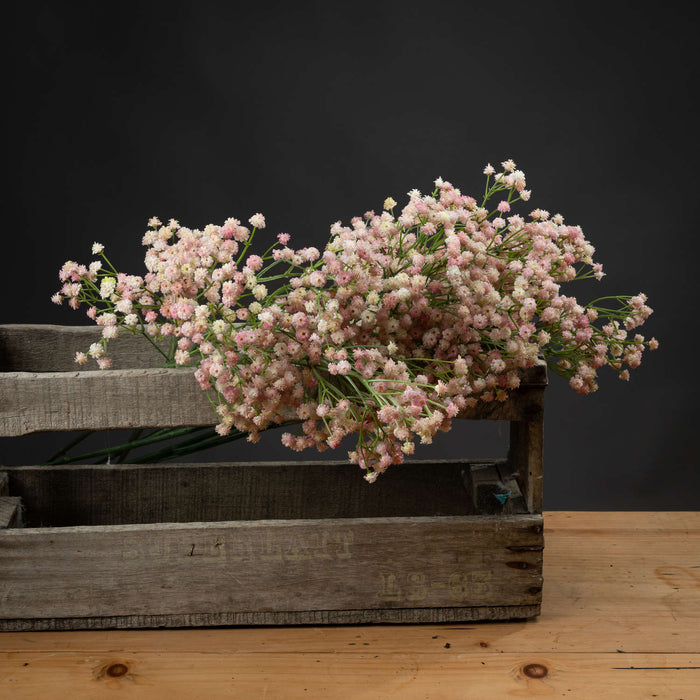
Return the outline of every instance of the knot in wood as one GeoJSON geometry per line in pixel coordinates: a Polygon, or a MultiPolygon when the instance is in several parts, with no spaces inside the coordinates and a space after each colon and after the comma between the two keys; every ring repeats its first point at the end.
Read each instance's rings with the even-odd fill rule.
{"type": "Polygon", "coordinates": [[[542,664],[534,663],[525,665],[522,669],[524,675],[530,678],[538,679],[543,678],[548,675],[548,668],[542,664]]]}
{"type": "Polygon", "coordinates": [[[119,677],[123,676],[128,673],[128,668],[125,664],[121,663],[114,663],[107,667],[105,672],[107,676],[114,677],[119,677]]]}

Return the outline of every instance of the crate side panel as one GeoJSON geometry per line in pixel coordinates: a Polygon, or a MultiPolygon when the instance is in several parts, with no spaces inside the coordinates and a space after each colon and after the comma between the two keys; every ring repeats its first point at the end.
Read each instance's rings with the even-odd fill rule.
{"type": "Polygon", "coordinates": [[[193,464],[28,466],[7,468],[12,495],[21,497],[26,506],[25,519],[28,527],[61,527],[81,525],[110,525],[167,522],[228,521],[270,519],[467,515],[476,513],[462,475],[470,469],[470,462],[443,460],[421,460],[394,467],[374,484],[367,484],[357,466],[341,461],[284,463],[277,462],[193,464]]]}
{"type": "Polygon", "coordinates": [[[200,614],[290,611],[537,605],[541,598],[542,572],[542,518],[531,515],[502,517],[386,518],[137,526],[90,527],[7,530],[0,533],[0,619],[200,614]]]}

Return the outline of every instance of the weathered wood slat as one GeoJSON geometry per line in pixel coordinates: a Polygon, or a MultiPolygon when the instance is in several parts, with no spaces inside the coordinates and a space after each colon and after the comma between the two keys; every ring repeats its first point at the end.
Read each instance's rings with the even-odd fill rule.
{"type": "Polygon", "coordinates": [[[384,518],[133,525],[5,530],[0,538],[0,619],[95,617],[344,610],[376,610],[406,608],[492,607],[539,604],[541,595],[542,519],[537,515],[494,517],[384,518]]]}
{"type": "MultiPolygon", "coordinates": [[[[162,522],[224,521],[269,519],[427,516],[490,514],[528,511],[505,509],[490,493],[486,509],[476,507],[472,498],[471,463],[452,460],[418,460],[391,469],[374,484],[367,484],[356,465],[338,461],[281,463],[277,462],[193,464],[31,466],[7,467],[12,494],[21,497],[26,507],[25,521],[28,527],[61,527],[75,525],[108,525],[162,522]]],[[[506,505],[516,502],[514,493],[506,505]]]]}
{"type": "MultiPolygon", "coordinates": [[[[86,351],[90,344],[101,339],[101,328],[95,325],[83,326],[68,326],[41,324],[0,324],[0,368],[8,372],[47,372],[70,371],[77,369],[74,361],[75,351],[86,351]]],[[[110,355],[114,359],[115,369],[134,369],[156,367],[162,364],[163,358],[146,339],[139,335],[120,333],[117,338],[109,341],[110,355]]],[[[535,366],[521,373],[522,384],[547,384],[545,362],[538,362],[535,366]]],[[[166,338],[160,342],[162,349],[168,348],[169,342],[166,338]]],[[[94,361],[89,367],[96,368],[94,361]]]]}
{"type": "MultiPolygon", "coordinates": [[[[0,366],[6,371],[0,372],[0,436],[16,436],[42,431],[94,430],[143,427],[205,426],[217,424],[217,416],[194,378],[192,368],[153,368],[159,357],[145,339],[126,335],[116,340],[124,343],[123,352],[115,349],[115,355],[123,356],[126,366],[144,363],[144,368],[116,369],[101,371],[76,371],[72,358],[75,347],[84,347],[86,341],[94,336],[95,328],[75,328],[55,326],[0,326],[0,366]]],[[[523,373],[523,385],[505,402],[482,403],[463,412],[459,417],[467,419],[542,421],[546,366],[540,363],[523,373]]],[[[285,411],[284,420],[295,419],[294,412],[285,411]]]]}
{"type": "Polygon", "coordinates": [[[190,369],[144,369],[140,370],[111,370],[93,372],[0,373],[0,436],[13,436],[42,431],[94,430],[145,427],[199,426],[216,424],[217,416],[205,394],[199,387],[190,369]]]}
{"type": "MultiPolygon", "coordinates": [[[[101,328],[95,325],[85,326],[69,326],[34,324],[0,324],[0,368],[8,372],[70,372],[79,369],[74,360],[76,351],[86,352],[91,344],[101,339],[101,328]]],[[[116,339],[109,341],[109,354],[113,359],[115,369],[133,369],[157,367],[163,364],[164,358],[144,337],[121,332],[116,339]]],[[[85,367],[86,371],[99,371],[96,364],[93,360],[85,367]]],[[[161,341],[164,350],[170,343],[161,341]]]]}
{"type": "MultiPolygon", "coordinates": [[[[16,436],[42,431],[94,430],[144,427],[208,426],[218,423],[216,414],[205,394],[198,385],[191,371],[185,368],[135,370],[107,370],[100,372],[54,372],[36,373],[10,372],[0,373],[0,436],[16,436]]],[[[467,419],[519,420],[526,416],[532,420],[541,419],[543,412],[543,387],[523,387],[507,401],[480,404],[463,412],[459,417],[467,419]]],[[[287,409],[283,415],[284,420],[295,420],[295,414],[287,409]]]]}

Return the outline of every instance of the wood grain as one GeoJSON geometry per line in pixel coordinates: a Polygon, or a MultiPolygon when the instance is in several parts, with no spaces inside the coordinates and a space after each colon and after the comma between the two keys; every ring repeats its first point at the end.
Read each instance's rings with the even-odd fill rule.
{"type": "Polygon", "coordinates": [[[546,696],[580,698],[696,698],[700,681],[700,513],[579,513],[546,513],[545,585],[542,615],[535,621],[456,625],[374,626],[8,633],[0,635],[0,696],[19,700],[97,698],[119,693],[145,700],[186,697],[216,700],[223,698],[329,698],[474,699],[546,696]]]}
{"type": "Polygon", "coordinates": [[[38,698],[98,697],[124,694],[131,698],[171,700],[180,697],[216,700],[222,698],[294,700],[304,698],[322,698],[326,700],[379,700],[398,697],[403,700],[460,699],[486,700],[492,698],[548,696],[629,700],[633,698],[695,698],[700,684],[700,655],[634,654],[611,660],[607,654],[575,653],[553,657],[536,653],[516,654],[460,653],[436,644],[432,653],[400,654],[377,654],[371,645],[355,655],[341,652],[322,654],[267,653],[232,656],[191,652],[178,656],[152,652],[99,655],[85,653],[39,654],[30,651],[12,655],[5,664],[13,698],[38,698]]]}
{"type": "Polygon", "coordinates": [[[542,419],[522,421],[515,420],[510,423],[510,436],[509,461],[513,470],[517,475],[529,512],[541,512],[543,500],[543,451],[544,425],[542,419]]]}
{"type": "MultiPolygon", "coordinates": [[[[0,324],[0,366],[6,372],[74,372],[78,367],[75,363],[75,353],[79,351],[86,352],[91,344],[101,339],[101,328],[96,325],[84,326],[66,326],[42,324],[0,324]]],[[[139,369],[159,366],[163,364],[164,358],[144,337],[126,333],[122,333],[108,343],[109,355],[114,360],[114,369],[139,369]]],[[[85,366],[86,371],[100,371],[94,361],[85,366]]],[[[161,347],[166,350],[169,342],[160,341],[161,347]]]]}
{"type": "MultiPolygon", "coordinates": [[[[234,522],[7,529],[0,534],[0,629],[17,628],[13,620],[34,620],[46,618],[126,618],[136,616],[175,616],[169,621],[164,617],[159,624],[182,624],[182,615],[208,615],[209,624],[228,624],[240,613],[257,613],[257,623],[285,624],[284,612],[309,612],[308,621],[314,621],[315,611],[341,611],[346,619],[353,619],[346,611],[359,611],[425,608],[484,608],[479,612],[464,611],[464,620],[488,618],[487,608],[537,605],[541,598],[541,515],[240,521],[234,522]]],[[[461,619],[454,609],[447,619],[461,619]]],[[[492,615],[502,619],[505,612],[496,610],[492,615]]],[[[436,620],[434,611],[426,619],[436,620]]]]}
{"type": "Polygon", "coordinates": [[[38,373],[10,372],[0,373],[0,436],[16,436],[42,431],[95,430],[126,428],[147,428],[213,425],[217,423],[217,417],[205,394],[199,387],[190,369],[145,369],[38,373]]]}

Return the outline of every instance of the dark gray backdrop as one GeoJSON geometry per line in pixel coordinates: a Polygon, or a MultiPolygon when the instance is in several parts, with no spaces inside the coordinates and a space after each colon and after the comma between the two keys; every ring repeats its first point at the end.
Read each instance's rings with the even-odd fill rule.
{"type": "MultiPolygon", "coordinates": [[[[605,372],[598,394],[581,398],[554,376],[548,390],[545,429],[545,507],[549,509],[696,509],[700,487],[694,358],[697,242],[691,215],[697,181],[697,109],[689,96],[698,86],[690,21],[668,5],[659,14],[612,16],[601,3],[475,3],[446,1],[434,4],[385,2],[147,3],[100,4],[27,2],[11,17],[5,114],[10,118],[3,265],[2,322],[81,324],[88,320],[48,300],[58,286],[57,270],[66,258],[90,261],[90,243],[100,240],[120,270],[143,272],[141,236],[152,214],[195,227],[261,211],[267,216],[270,234],[289,231],[297,245],[323,245],[331,223],[377,208],[389,194],[403,204],[408,189],[428,190],[439,175],[472,194],[482,192],[482,166],[512,157],[526,173],[534,194],[530,204],[563,214],[569,223],[582,225],[608,275],[602,283],[572,290],[584,299],[605,294],[646,292],[655,311],[643,331],[660,339],[662,349],[647,356],[628,384],[605,372]]],[[[441,457],[500,450],[503,426],[460,425],[421,455],[441,457]]],[[[45,459],[55,436],[0,440],[0,461],[13,465],[45,459]]],[[[273,431],[259,445],[236,445],[213,455],[217,460],[290,457],[273,431]]],[[[308,451],[293,458],[321,457],[308,451]]]]}

